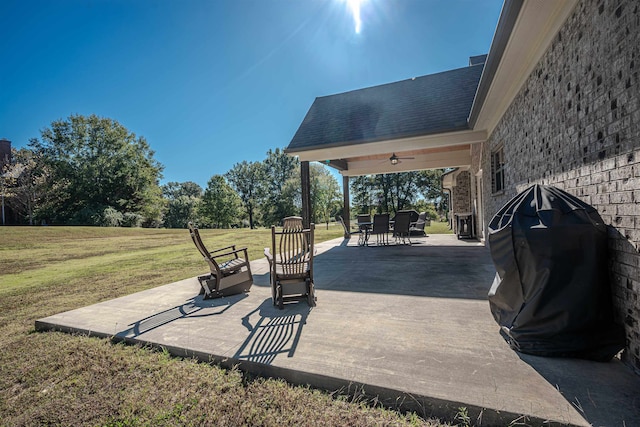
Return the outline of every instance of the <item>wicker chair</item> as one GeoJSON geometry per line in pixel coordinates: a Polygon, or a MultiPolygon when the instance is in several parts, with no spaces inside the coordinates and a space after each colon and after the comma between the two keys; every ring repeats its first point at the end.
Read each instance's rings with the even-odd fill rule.
{"type": "Polygon", "coordinates": [[[249,292],[253,283],[253,279],[247,253],[247,247],[236,249],[236,245],[229,246],[209,252],[202,241],[198,229],[190,222],[188,225],[191,237],[196,247],[210,267],[210,274],[197,277],[201,286],[201,290],[200,294],[203,294],[205,299],[217,298],[242,293],[249,292]],[[238,256],[241,252],[244,257],[238,256]]]}
{"type": "Polygon", "coordinates": [[[316,301],[313,278],[314,234],[314,223],[310,225],[309,229],[303,229],[301,218],[299,222],[295,218],[286,218],[283,222],[284,228],[280,231],[276,231],[276,227],[272,225],[272,248],[265,248],[264,253],[269,262],[273,304],[283,310],[284,302],[302,298],[306,299],[310,307],[316,306],[316,301]]]}
{"type": "Polygon", "coordinates": [[[357,217],[357,222],[360,233],[358,243],[360,246],[367,245],[368,241],[369,233],[371,230],[371,215],[367,214],[358,214],[357,217]]]}
{"type": "Polygon", "coordinates": [[[396,214],[394,225],[394,233],[397,243],[401,240],[403,244],[407,242],[411,245],[410,234],[410,230],[411,216],[409,212],[405,211],[401,211],[396,214]]]}
{"type": "Polygon", "coordinates": [[[389,245],[389,240],[388,236],[390,231],[389,222],[390,216],[387,212],[386,214],[375,214],[373,220],[373,226],[371,234],[376,235],[376,241],[377,245],[380,245],[382,241],[382,245],[389,245]]]}
{"type": "Polygon", "coordinates": [[[418,220],[414,223],[411,224],[410,230],[410,234],[416,234],[422,236],[426,236],[426,234],[424,230],[426,225],[430,225],[427,219],[426,218],[426,212],[421,212],[419,215],[418,220]]]}

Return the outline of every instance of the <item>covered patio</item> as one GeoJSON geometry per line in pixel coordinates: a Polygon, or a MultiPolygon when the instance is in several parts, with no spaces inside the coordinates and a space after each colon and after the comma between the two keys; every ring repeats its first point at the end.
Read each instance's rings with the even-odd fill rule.
{"type": "Polygon", "coordinates": [[[287,304],[282,311],[272,305],[266,260],[252,261],[255,283],[249,294],[205,301],[198,294],[199,286],[195,277],[36,321],[36,329],[75,332],[162,348],[177,356],[192,357],[238,368],[251,374],[284,378],[293,384],[304,384],[333,392],[373,397],[393,408],[416,411],[419,415],[451,419],[461,406],[467,408],[475,423],[485,425],[506,425],[515,420],[537,426],[547,421],[575,425],[640,425],[640,414],[637,394],[640,384],[619,361],[604,364],[572,359],[550,359],[516,354],[503,340],[489,311],[486,296],[495,272],[487,249],[474,240],[459,240],[450,234],[416,238],[413,246],[358,247],[356,237],[319,243],[314,272],[319,305],[311,310],[304,301],[287,304]]]}

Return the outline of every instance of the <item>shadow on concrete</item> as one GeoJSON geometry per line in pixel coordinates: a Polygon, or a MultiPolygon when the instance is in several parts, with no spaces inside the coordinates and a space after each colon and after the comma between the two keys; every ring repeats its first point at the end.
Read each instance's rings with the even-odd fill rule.
{"type": "Polygon", "coordinates": [[[236,303],[247,297],[247,294],[239,294],[222,299],[204,300],[202,294],[190,299],[183,304],[157,313],[130,324],[128,329],[116,333],[115,336],[121,338],[135,338],[157,328],[179,319],[215,316],[223,313],[236,303]]]}
{"type": "Polygon", "coordinates": [[[567,401],[593,426],[603,426],[607,425],[630,426],[636,420],[640,419],[640,390],[638,386],[638,381],[629,368],[616,359],[606,363],[579,359],[565,358],[550,358],[517,353],[520,358],[529,365],[560,392],[567,401]]]}
{"type": "Polygon", "coordinates": [[[311,309],[305,302],[287,304],[287,310],[280,310],[273,305],[271,297],[263,301],[259,307],[242,317],[242,324],[250,333],[233,357],[239,360],[244,360],[268,365],[272,364],[277,355],[286,353],[288,357],[293,357],[311,309]]]}
{"type": "Polygon", "coordinates": [[[476,244],[463,244],[456,246],[427,245],[423,244],[376,247],[376,246],[365,247],[338,245],[316,256],[314,263],[315,284],[318,291],[331,290],[431,297],[487,300],[487,294],[495,275],[495,269],[487,249],[476,244]]]}

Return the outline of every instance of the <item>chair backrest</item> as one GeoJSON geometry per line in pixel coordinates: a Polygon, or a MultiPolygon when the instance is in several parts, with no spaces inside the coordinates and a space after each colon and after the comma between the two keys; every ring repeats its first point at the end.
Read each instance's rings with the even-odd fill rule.
{"type": "Polygon", "coordinates": [[[397,234],[407,234],[409,231],[411,220],[411,214],[407,211],[399,211],[396,215],[394,225],[394,232],[397,234]]]}
{"type": "Polygon", "coordinates": [[[426,223],[426,212],[421,212],[419,215],[418,219],[413,228],[416,230],[419,230],[424,231],[424,230],[426,223]]]}
{"type": "Polygon", "coordinates": [[[276,231],[275,226],[272,226],[272,245],[276,261],[282,268],[282,272],[286,275],[301,275],[312,269],[314,248],[314,232],[315,226],[312,222],[309,229],[303,229],[302,227],[284,228],[280,231],[276,231]]]}
{"type": "Polygon", "coordinates": [[[360,223],[371,222],[371,216],[368,214],[360,214],[358,215],[357,216],[357,222],[360,223]]]}
{"type": "Polygon", "coordinates": [[[195,227],[193,223],[189,222],[188,226],[190,233],[190,235],[196,247],[201,254],[207,262],[209,264],[211,272],[214,273],[219,272],[219,267],[217,263],[213,257],[212,257],[202,241],[199,231],[197,227],[195,227]]]}
{"type": "Polygon", "coordinates": [[[372,233],[375,234],[380,233],[384,233],[389,231],[389,222],[390,216],[387,212],[383,214],[375,214],[373,220],[373,228],[372,233]]]}
{"type": "Polygon", "coordinates": [[[295,216],[291,216],[283,219],[283,229],[301,230],[303,229],[303,225],[302,218],[300,217],[295,216]]]}

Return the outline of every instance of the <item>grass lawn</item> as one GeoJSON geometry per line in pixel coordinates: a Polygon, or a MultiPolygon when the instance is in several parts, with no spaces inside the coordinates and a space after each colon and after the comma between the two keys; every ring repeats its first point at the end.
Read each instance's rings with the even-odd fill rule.
{"type": "MultiPolygon", "coordinates": [[[[424,420],[413,414],[401,414],[365,403],[356,398],[292,386],[280,380],[248,378],[236,370],[229,371],[210,364],[171,357],[167,354],[146,348],[112,343],[108,340],[54,332],[34,333],[34,320],[204,273],[208,270],[185,230],[76,227],[0,227],[0,390],[0,425],[96,425],[119,426],[192,425],[297,425],[339,426],[352,425],[443,425],[434,420],[424,420]]],[[[270,245],[270,230],[201,230],[202,238],[210,249],[234,243],[248,247],[250,259],[262,258],[263,248],[270,245]]],[[[342,236],[339,226],[317,225],[316,242],[342,236]]],[[[435,223],[426,233],[449,231],[445,224],[435,223]]]]}

